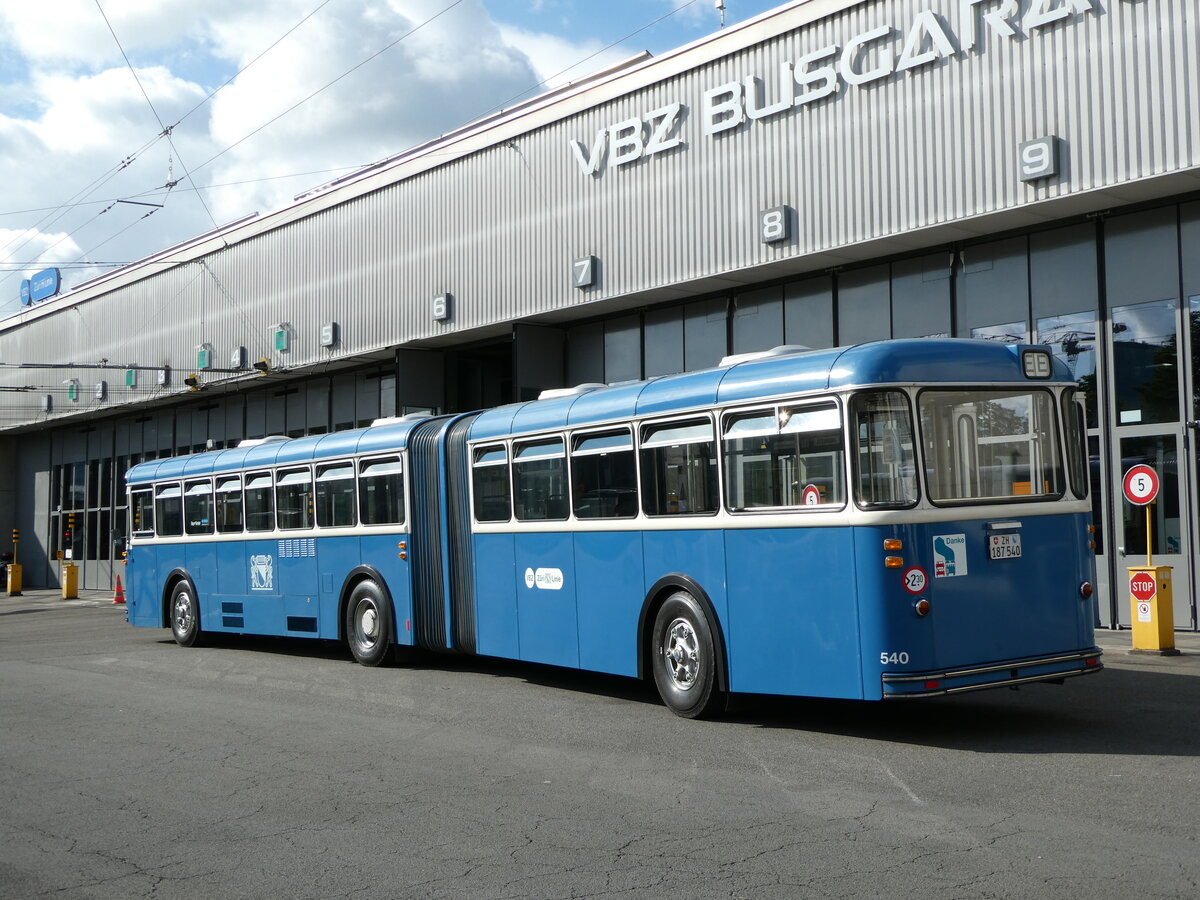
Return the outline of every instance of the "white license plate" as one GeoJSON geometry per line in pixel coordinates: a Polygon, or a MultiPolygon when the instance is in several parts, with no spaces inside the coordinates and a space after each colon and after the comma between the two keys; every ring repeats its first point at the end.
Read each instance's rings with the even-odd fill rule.
{"type": "Polygon", "coordinates": [[[1021,539],[1020,535],[997,534],[989,537],[989,555],[991,559],[996,560],[1012,559],[1021,557],[1022,553],[1021,539]]]}

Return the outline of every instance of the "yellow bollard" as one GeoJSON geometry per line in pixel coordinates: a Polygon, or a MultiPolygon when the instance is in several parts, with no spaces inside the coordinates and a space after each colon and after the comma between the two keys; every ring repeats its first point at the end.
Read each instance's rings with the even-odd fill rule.
{"type": "Polygon", "coordinates": [[[78,599],[78,567],[74,564],[70,562],[64,562],[62,566],[61,575],[62,599],[78,599]]]}
{"type": "Polygon", "coordinates": [[[1160,655],[1177,655],[1181,652],[1174,646],[1173,604],[1171,574],[1172,566],[1148,566],[1144,567],[1128,567],[1132,630],[1132,652],[1142,652],[1160,655]]]}
{"type": "Polygon", "coordinates": [[[10,563],[7,568],[7,588],[9,596],[22,596],[22,566],[15,563],[10,563]]]}

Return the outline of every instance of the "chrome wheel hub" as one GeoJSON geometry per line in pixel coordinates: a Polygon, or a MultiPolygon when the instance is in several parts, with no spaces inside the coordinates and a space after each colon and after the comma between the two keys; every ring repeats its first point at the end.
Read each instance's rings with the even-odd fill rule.
{"type": "Polygon", "coordinates": [[[680,690],[690,689],[696,682],[700,665],[697,636],[691,625],[686,619],[678,618],[669,625],[666,632],[663,651],[666,664],[666,671],[674,687],[680,690]]]}

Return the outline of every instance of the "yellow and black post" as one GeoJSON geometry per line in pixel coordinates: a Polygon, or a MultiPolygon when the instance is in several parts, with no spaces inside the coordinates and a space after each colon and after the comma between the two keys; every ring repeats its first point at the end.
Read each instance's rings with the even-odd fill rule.
{"type": "Polygon", "coordinates": [[[73,555],[72,542],[74,530],[74,514],[68,514],[67,527],[64,536],[64,550],[61,574],[61,593],[62,599],[78,599],[78,568],[73,561],[73,555]]]}
{"type": "Polygon", "coordinates": [[[22,569],[18,561],[18,548],[20,537],[19,529],[13,529],[12,534],[12,560],[7,567],[7,590],[9,596],[22,596],[22,569]]]}

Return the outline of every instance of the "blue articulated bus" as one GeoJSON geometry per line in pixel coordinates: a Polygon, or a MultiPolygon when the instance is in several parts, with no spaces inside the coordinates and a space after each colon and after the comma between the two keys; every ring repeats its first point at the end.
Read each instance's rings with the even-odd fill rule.
{"type": "Polygon", "coordinates": [[[178,643],[191,647],[211,631],[344,640],[359,663],[377,666],[396,645],[492,656],[654,680],[666,706],[683,717],[710,714],[733,692],[871,700],[925,697],[1088,674],[1102,669],[1094,641],[1093,564],[1083,406],[1069,371],[1043,346],[925,338],[815,351],[789,347],[727,359],[714,369],[611,386],[591,385],[546,392],[537,400],[469,414],[380,420],[367,428],[295,439],[265,438],[230,449],[141,463],[127,473],[132,529],[127,568],[128,618],[133,625],[171,628],[178,643]]]}

